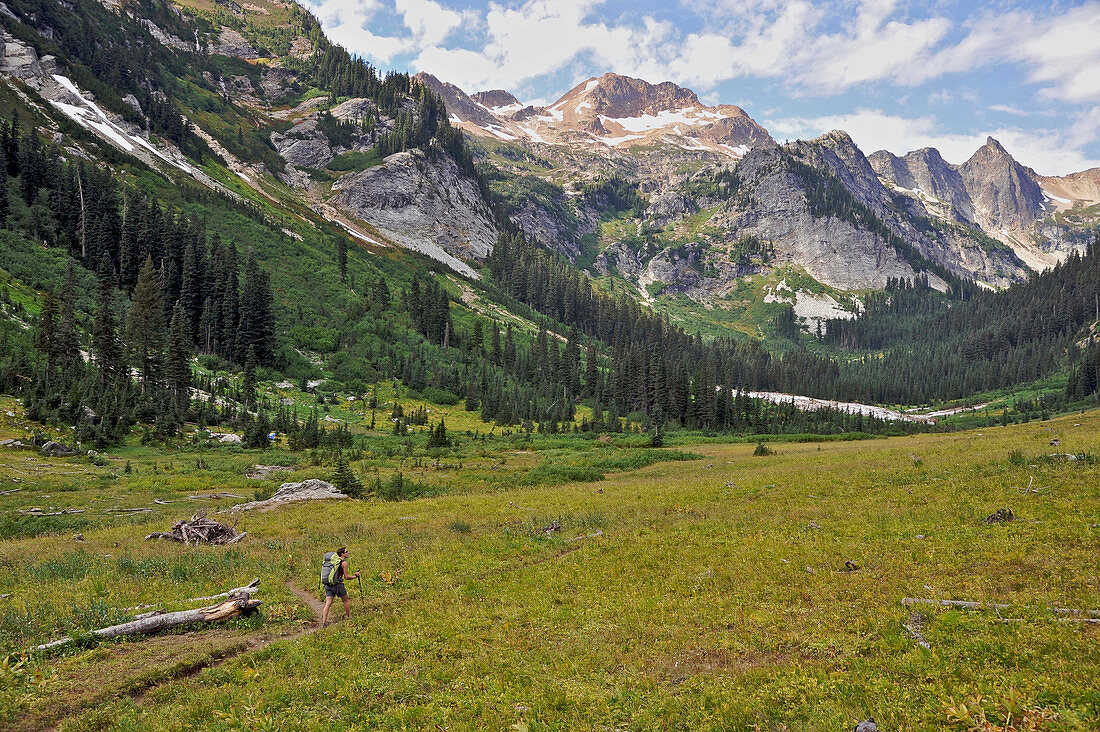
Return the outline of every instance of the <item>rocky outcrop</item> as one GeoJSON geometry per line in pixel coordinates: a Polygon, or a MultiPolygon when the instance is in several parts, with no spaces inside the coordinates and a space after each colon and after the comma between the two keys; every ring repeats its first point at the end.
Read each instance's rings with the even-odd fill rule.
{"type": "Polygon", "coordinates": [[[463,274],[476,277],[476,273],[462,259],[481,260],[489,254],[496,240],[497,234],[492,215],[474,182],[460,171],[449,156],[441,153],[430,158],[418,149],[390,155],[381,165],[343,177],[333,185],[333,202],[376,228],[397,243],[424,253],[446,263],[463,274]]]}
{"type": "Polygon", "coordinates": [[[313,119],[307,119],[284,133],[272,132],[271,137],[272,143],[285,160],[297,167],[316,169],[322,169],[332,160],[335,154],[327,138],[317,130],[317,122],[313,119]]]}
{"type": "Polygon", "coordinates": [[[187,42],[171,34],[164,31],[151,20],[147,19],[141,19],[140,21],[146,28],[155,40],[168,47],[177,50],[185,52],[192,52],[200,50],[196,42],[187,42]]]}
{"type": "Polygon", "coordinates": [[[471,95],[471,99],[475,102],[490,109],[494,109],[505,108],[518,110],[524,106],[510,93],[501,89],[494,90],[482,91],[471,95]]]}
{"type": "Polygon", "coordinates": [[[45,76],[56,71],[56,61],[53,56],[47,55],[40,59],[35,49],[4,32],[0,36],[0,73],[6,74],[21,80],[34,88],[38,88],[40,79],[45,76]]]}
{"type": "Polygon", "coordinates": [[[326,481],[318,479],[308,479],[298,483],[284,483],[270,499],[250,502],[233,506],[230,510],[234,512],[256,509],[267,511],[294,502],[310,500],[345,499],[349,496],[341,492],[332,484],[326,481]]]}
{"type": "Polygon", "coordinates": [[[227,28],[223,28],[211,48],[211,53],[249,60],[259,59],[259,55],[242,34],[237,31],[227,28]]]}
{"type": "Polygon", "coordinates": [[[985,144],[968,160],[959,167],[959,172],[974,204],[975,217],[985,230],[996,232],[1002,229],[1015,230],[1024,230],[1044,213],[1044,197],[1037,181],[1038,176],[1034,171],[1017,163],[997,141],[990,136],[985,144]]]}
{"type": "Polygon", "coordinates": [[[698,211],[699,207],[695,200],[678,191],[670,191],[653,198],[646,210],[646,217],[652,224],[662,227],[676,220],[681,219],[698,211]]]}

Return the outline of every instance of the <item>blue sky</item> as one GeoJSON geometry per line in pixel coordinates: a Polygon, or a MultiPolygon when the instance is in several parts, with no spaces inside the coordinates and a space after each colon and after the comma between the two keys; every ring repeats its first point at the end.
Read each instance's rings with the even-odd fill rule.
{"type": "Polygon", "coordinates": [[[992,134],[1019,160],[1042,174],[1061,174],[1100,166],[1100,0],[1069,2],[947,2],[771,0],[713,0],[709,2],[592,0],[533,0],[502,2],[459,0],[299,0],[319,17],[329,37],[383,69],[424,70],[469,92],[503,87],[526,103],[549,103],[584,79],[611,71],[657,82],[669,80],[695,90],[704,102],[738,104],[780,140],[811,137],[835,128],[846,129],[867,154],[883,147],[899,154],[924,146],[937,146],[949,162],[961,163],[992,134]]]}

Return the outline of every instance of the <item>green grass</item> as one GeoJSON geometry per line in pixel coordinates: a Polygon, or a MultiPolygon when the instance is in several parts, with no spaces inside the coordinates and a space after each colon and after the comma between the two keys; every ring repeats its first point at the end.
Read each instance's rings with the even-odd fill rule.
{"type": "Polygon", "coordinates": [[[82,543],[68,531],[0,542],[0,635],[6,652],[113,620],[138,603],[182,607],[183,601],[262,576],[263,621],[75,648],[47,658],[11,656],[0,668],[0,712],[18,730],[57,724],[63,729],[310,729],[322,718],[336,728],[399,729],[849,729],[869,715],[889,730],[966,729],[947,720],[980,698],[993,719],[998,705],[1049,710],[1058,720],[1042,729],[1094,730],[1100,722],[1100,643],[1095,628],[1057,621],[1047,606],[1100,609],[1098,464],[1044,459],[1056,436],[1062,453],[1097,453],[1100,412],[1041,422],[951,434],[860,441],[768,442],[773,456],[752,457],[758,437],[744,443],[692,441],[689,451],[644,449],[644,436],[616,436],[611,444],[565,436],[517,435],[472,441],[436,457],[398,438],[375,435],[354,467],[364,477],[395,473],[443,489],[431,497],[393,503],[377,500],[288,507],[241,518],[248,539],[232,547],[183,548],[141,538],[202,507],[215,511],[239,500],[187,500],[212,489],[247,495],[267,484],[326,474],[330,467],[284,451],[117,449],[102,468],[79,458],[28,462],[29,452],[0,452],[0,478],[21,477],[22,492],[0,497],[0,512],[30,505],[154,505],[154,512],[131,520],[91,510],[82,543]],[[263,645],[264,639],[298,631],[310,613],[283,583],[314,587],[320,554],[342,543],[352,548],[352,567],[364,569],[363,596],[353,587],[353,618],[324,630],[263,645]],[[1005,624],[994,613],[925,608],[919,621],[932,650],[920,648],[901,627],[912,618],[903,596],[1007,603],[1005,624]],[[243,476],[253,462],[292,464],[293,470],[265,482],[243,476]],[[984,525],[982,519],[1005,506],[1018,517],[1010,524],[984,525]],[[841,572],[849,559],[860,571],[841,572]]]}
{"type": "Polygon", "coordinates": [[[358,172],[380,164],[382,160],[377,150],[373,148],[367,152],[349,151],[336,156],[326,167],[328,170],[340,172],[358,172]]]}

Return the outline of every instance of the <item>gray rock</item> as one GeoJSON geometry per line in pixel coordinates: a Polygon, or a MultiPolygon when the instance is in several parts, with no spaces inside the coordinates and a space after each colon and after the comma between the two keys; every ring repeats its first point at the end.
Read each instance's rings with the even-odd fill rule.
{"type": "Polygon", "coordinates": [[[189,52],[197,50],[195,43],[189,43],[171,34],[166,32],[149,19],[141,19],[140,21],[154,38],[163,45],[180,51],[189,52]]]}
{"type": "Polygon", "coordinates": [[[74,455],[78,453],[78,451],[61,443],[51,440],[43,444],[40,450],[41,454],[53,457],[64,457],[74,455]]]}
{"type": "Polygon", "coordinates": [[[856,726],[854,732],[879,732],[879,729],[872,716],[865,721],[859,722],[856,726]]]}
{"type": "Polygon", "coordinates": [[[211,50],[212,53],[249,60],[258,58],[259,54],[250,45],[243,35],[236,31],[228,28],[223,28],[211,50]]]}
{"type": "Polygon", "coordinates": [[[123,101],[129,105],[139,113],[143,113],[142,109],[139,102],[136,97],[132,94],[128,94],[123,97],[123,101]]]}
{"type": "Polygon", "coordinates": [[[657,226],[664,226],[673,221],[695,213],[700,209],[694,200],[679,192],[671,191],[653,199],[646,211],[646,217],[657,226]]]}
{"type": "Polygon", "coordinates": [[[0,35],[0,72],[28,82],[35,81],[45,73],[34,48],[19,41],[6,32],[0,35]]]}
{"type": "Polygon", "coordinates": [[[450,156],[441,153],[430,160],[420,149],[392,154],[381,165],[342,177],[333,186],[334,202],[380,230],[395,242],[444,262],[461,273],[475,277],[476,273],[461,259],[484,259],[492,250],[497,234],[492,215],[473,181],[461,173],[450,156]]]}
{"type": "Polygon", "coordinates": [[[231,510],[236,511],[255,509],[267,510],[287,503],[308,500],[341,499],[349,497],[341,492],[332,484],[319,479],[309,479],[299,483],[284,483],[276,493],[270,499],[263,501],[255,501],[234,506],[231,510]]]}

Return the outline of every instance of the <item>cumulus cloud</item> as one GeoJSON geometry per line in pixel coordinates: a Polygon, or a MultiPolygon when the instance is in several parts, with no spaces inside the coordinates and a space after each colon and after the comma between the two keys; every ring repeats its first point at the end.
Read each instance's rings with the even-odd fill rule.
{"type": "MultiPolygon", "coordinates": [[[[457,9],[454,0],[301,0],[311,4],[333,39],[381,64],[400,62],[436,75],[468,90],[503,88],[544,98],[562,91],[548,88],[548,80],[568,77],[576,81],[608,71],[690,86],[710,100],[719,86],[735,80],[760,80],[783,85],[778,97],[825,98],[853,90],[918,89],[936,80],[941,90],[924,91],[929,102],[945,106],[976,102],[971,93],[954,85],[958,75],[991,72],[1014,75],[1016,87],[1030,87],[1036,103],[1031,107],[990,106],[991,111],[1015,115],[1020,123],[1049,115],[1059,105],[1066,127],[1025,131],[1010,126],[995,132],[1028,163],[1044,169],[1096,164],[1083,150],[1097,142],[1095,110],[1100,101],[1100,0],[1085,0],[1074,7],[1008,6],[992,10],[932,3],[923,6],[897,0],[716,0],[706,3],[679,0],[680,19],[673,23],[664,7],[639,3],[632,12],[614,16],[604,0],[490,0],[481,8],[457,9]]],[[[935,119],[860,110],[844,117],[776,120],[799,134],[846,126],[857,140],[893,150],[934,144],[959,159],[984,142],[984,135],[945,131],[935,119]]]]}

